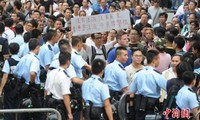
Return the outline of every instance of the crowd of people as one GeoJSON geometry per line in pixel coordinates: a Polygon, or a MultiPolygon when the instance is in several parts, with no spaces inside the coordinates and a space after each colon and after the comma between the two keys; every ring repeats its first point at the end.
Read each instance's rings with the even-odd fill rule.
{"type": "MultiPolygon", "coordinates": [[[[178,0],[178,5],[175,4],[176,0],[172,0],[171,6],[169,0],[108,0],[0,0],[0,62],[1,74],[0,95],[4,97],[3,109],[30,108],[37,108],[48,107],[57,109],[61,114],[63,120],[98,120],[103,119],[116,120],[120,119],[118,104],[121,97],[124,93],[128,93],[129,105],[127,112],[127,119],[136,120],[144,120],[147,114],[155,114],[155,107],[158,112],[164,113],[163,119],[169,118],[198,119],[199,102],[198,97],[199,93],[200,53],[200,31],[199,27],[200,19],[200,14],[198,6],[199,1],[191,0],[178,0]],[[129,11],[130,17],[130,27],[125,29],[118,30],[110,28],[110,31],[105,31],[78,36],[74,36],[71,30],[71,18],[90,16],[101,14],[107,14],[121,11],[129,11]],[[176,10],[172,19],[168,20],[167,9],[171,9],[176,10]],[[169,109],[173,110],[176,108],[179,113],[173,114],[169,114],[169,109]],[[168,103],[172,98],[173,104],[168,103]],[[182,111],[189,113],[182,115],[182,111]]],[[[7,112],[4,116],[4,120],[14,120],[16,117],[21,120],[29,120],[27,119],[41,120],[52,117],[52,114],[36,113],[26,113],[16,116],[7,112]]]]}

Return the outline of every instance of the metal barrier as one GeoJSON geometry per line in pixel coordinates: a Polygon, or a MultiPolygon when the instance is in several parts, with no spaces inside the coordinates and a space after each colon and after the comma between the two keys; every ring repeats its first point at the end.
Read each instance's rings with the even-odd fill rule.
{"type": "Polygon", "coordinates": [[[55,109],[51,108],[32,108],[30,109],[2,109],[1,108],[0,113],[23,113],[38,112],[52,112],[56,113],[58,120],[62,120],[61,114],[55,109]]]}

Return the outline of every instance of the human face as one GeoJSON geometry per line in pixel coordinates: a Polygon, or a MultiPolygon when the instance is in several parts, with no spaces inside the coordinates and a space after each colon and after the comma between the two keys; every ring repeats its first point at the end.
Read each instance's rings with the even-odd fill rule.
{"type": "Polygon", "coordinates": [[[69,7],[68,3],[64,2],[66,3],[63,3],[63,10],[66,10],[68,7],[69,9],[69,7]]]}
{"type": "Polygon", "coordinates": [[[31,32],[33,29],[33,25],[30,23],[26,23],[26,31],[31,32]]]}
{"type": "Polygon", "coordinates": [[[82,3],[83,7],[86,8],[88,7],[88,1],[87,0],[83,0],[82,3]]]}
{"type": "Polygon", "coordinates": [[[114,40],[116,36],[116,31],[115,30],[111,30],[109,33],[109,38],[110,36],[111,40],[114,40]]]}
{"type": "Polygon", "coordinates": [[[188,22],[195,21],[196,19],[194,15],[195,14],[191,14],[188,18],[188,22]]]}
{"type": "Polygon", "coordinates": [[[71,11],[67,9],[65,13],[65,18],[70,19],[72,15],[71,11]]]}
{"type": "Polygon", "coordinates": [[[37,20],[40,19],[40,13],[38,12],[34,12],[33,15],[33,19],[37,20]]]}
{"type": "Polygon", "coordinates": [[[147,39],[148,40],[152,40],[153,39],[153,35],[152,30],[148,30],[148,28],[145,32],[145,36],[147,39]]]}
{"type": "Polygon", "coordinates": [[[109,13],[112,13],[116,11],[116,9],[114,7],[110,6],[109,9],[109,13]]]}
{"type": "Polygon", "coordinates": [[[191,31],[196,30],[196,28],[195,23],[190,23],[190,29],[191,31]]]}
{"type": "Polygon", "coordinates": [[[86,13],[83,11],[82,10],[79,14],[79,16],[86,16],[86,13]]]}
{"type": "Polygon", "coordinates": [[[173,69],[176,69],[176,66],[181,62],[180,57],[181,56],[173,56],[172,59],[172,65],[173,69]]]}
{"type": "Polygon", "coordinates": [[[79,5],[75,4],[73,8],[74,13],[78,14],[78,13],[80,9],[79,5]]]}
{"type": "Polygon", "coordinates": [[[166,19],[164,15],[159,17],[160,23],[165,23],[166,21],[166,19]]]}
{"type": "Polygon", "coordinates": [[[143,58],[142,52],[138,50],[139,51],[136,51],[133,53],[132,60],[134,64],[141,64],[142,62],[142,56],[143,58]]]}
{"type": "Polygon", "coordinates": [[[45,7],[43,6],[42,5],[39,9],[39,10],[41,13],[45,13],[45,7]]]}
{"type": "Polygon", "coordinates": [[[62,22],[57,20],[55,23],[55,25],[54,25],[56,29],[62,29],[63,27],[62,22]]]}
{"type": "Polygon", "coordinates": [[[107,41],[107,32],[103,32],[101,33],[102,35],[102,42],[105,44],[107,41]]]}
{"type": "Polygon", "coordinates": [[[127,34],[123,34],[121,37],[121,40],[118,41],[119,44],[124,47],[128,47],[128,38],[127,34]]]}
{"type": "Polygon", "coordinates": [[[52,28],[54,25],[54,21],[52,19],[48,19],[48,23],[52,28]]]}
{"type": "Polygon", "coordinates": [[[102,44],[102,35],[100,34],[95,34],[95,37],[94,42],[97,47],[100,47],[102,44]]]}
{"type": "Polygon", "coordinates": [[[148,21],[148,16],[145,14],[144,13],[141,17],[141,23],[146,24],[148,21]]]}
{"type": "Polygon", "coordinates": [[[178,23],[179,23],[177,16],[176,18],[175,16],[172,20],[172,24],[174,25],[178,23]]]}
{"type": "Polygon", "coordinates": [[[102,8],[106,8],[106,0],[101,0],[101,3],[100,3],[102,7],[102,8]]]}
{"type": "Polygon", "coordinates": [[[122,63],[126,63],[128,59],[128,54],[127,50],[122,50],[120,55],[117,55],[118,60],[122,63]]]}
{"type": "Polygon", "coordinates": [[[136,6],[136,15],[140,15],[141,7],[140,6],[136,6]]]}
{"type": "Polygon", "coordinates": [[[133,43],[137,42],[139,39],[139,35],[137,31],[135,30],[131,30],[129,36],[130,42],[133,43]]]}
{"type": "Polygon", "coordinates": [[[44,27],[44,22],[42,21],[38,21],[38,29],[42,31],[44,27]]]}
{"type": "Polygon", "coordinates": [[[17,14],[11,14],[11,17],[15,23],[19,20],[19,17],[18,19],[17,14]]]}
{"type": "Polygon", "coordinates": [[[124,2],[122,0],[120,3],[120,8],[123,9],[126,7],[124,2]]]}
{"type": "Polygon", "coordinates": [[[194,2],[190,2],[189,5],[189,9],[191,10],[195,10],[196,6],[194,2]]]}

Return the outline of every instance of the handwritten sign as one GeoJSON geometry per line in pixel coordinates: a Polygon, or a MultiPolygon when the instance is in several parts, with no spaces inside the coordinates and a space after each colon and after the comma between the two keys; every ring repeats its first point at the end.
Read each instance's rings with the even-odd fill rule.
{"type": "Polygon", "coordinates": [[[100,32],[111,31],[109,30],[116,29],[116,30],[128,28],[130,25],[130,15],[128,10],[124,11],[118,12],[106,14],[95,15],[91,16],[81,17],[72,18],[71,21],[73,36],[88,34],[100,32]]]}

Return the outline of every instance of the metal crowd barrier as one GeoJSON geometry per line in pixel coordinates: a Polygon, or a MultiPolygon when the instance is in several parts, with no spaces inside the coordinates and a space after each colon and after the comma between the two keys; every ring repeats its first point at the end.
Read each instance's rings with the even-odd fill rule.
{"type": "Polygon", "coordinates": [[[23,113],[38,112],[52,112],[56,113],[57,117],[57,120],[62,120],[61,114],[55,109],[51,108],[33,108],[29,109],[2,109],[1,108],[0,113],[23,113]]]}

